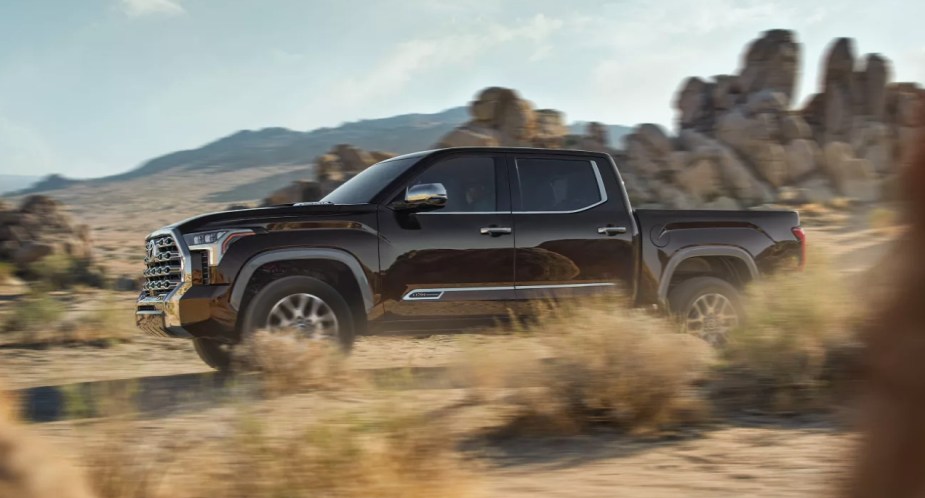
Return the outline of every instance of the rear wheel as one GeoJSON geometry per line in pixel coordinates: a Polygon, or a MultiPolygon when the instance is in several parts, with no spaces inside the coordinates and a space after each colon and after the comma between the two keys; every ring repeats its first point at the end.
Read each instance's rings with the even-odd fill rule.
{"type": "Polygon", "coordinates": [[[684,332],[700,337],[714,346],[722,346],[727,342],[730,332],[741,324],[744,316],[741,304],[741,296],[737,289],[726,281],[713,277],[695,277],[682,282],[672,289],[668,297],[672,313],[676,318],[684,332]]]}

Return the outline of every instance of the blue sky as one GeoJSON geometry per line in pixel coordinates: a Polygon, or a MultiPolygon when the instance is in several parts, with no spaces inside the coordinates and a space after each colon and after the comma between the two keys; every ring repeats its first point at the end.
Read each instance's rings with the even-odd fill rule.
{"type": "Polygon", "coordinates": [[[493,85],[512,86],[539,106],[564,110],[569,120],[599,120],[614,124],[673,123],[672,99],[684,76],[708,76],[736,71],[743,46],[766,28],[794,28],[804,47],[800,96],[814,91],[821,53],[835,36],[856,37],[858,53],[881,52],[894,62],[894,80],[925,81],[925,2],[902,0],[813,0],[661,0],[656,2],[556,0],[431,1],[283,0],[7,0],[0,2],[0,173],[36,175],[57,172],[78,178],[123,172],[154,156],[199,145],[243,128],[281,126],[303,130],[354,120],[412,112],[433,112],[468,102],[479,88],[493,85]]]}

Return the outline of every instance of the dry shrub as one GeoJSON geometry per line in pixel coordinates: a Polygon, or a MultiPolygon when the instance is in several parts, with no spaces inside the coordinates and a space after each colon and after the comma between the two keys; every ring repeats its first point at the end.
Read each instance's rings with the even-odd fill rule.
{"type": "Polygon", "coordinates": [[[869,225],[872,229],[883,230],[897,226],[899,219],[898,212],[892,209],[880,206],[879,206],[872,209],[868,215],[868,221],[869,225]]]}
{"type": "Polygon", "coordinates": [[[306,339],[296,331],[262,331],[257,332],[247,340],[241,348],[236,348],[236,362],[239,367],[245,369],[255,369],[261,372],[262,385],[269,395],[277,395],[312,390],[327,390],[338,389],[357,384],[357,379],[347,367],[346,356],[339,346],[333,341],[306,339]]]}
{"type": "Polygon", "coordinates": [[[854,344],[853,330],[862,313],[847,291],[847,285],[832,269],[822,253],[811,254],[810,263],[805,272],[779,274],[749,285],[745,302],[746,323],[732,334],[722,353],[723,362],[718,383],[719,402],[732,406],[777,411],[799,411],[816,409],[829,406],[833,378],[841,377],[839,369],[848,369],[854,344]]]}
{"type": "Polygon", "coordinates": [[[92,498],[96,496],[90,490],[82,474],[65,461],[61,454],[30,433],[26,428],[15,420],[16,403],[6,395],[0,395],[0,498],[92,498]]]}
{"type": "Polygon", "coordinates": [[[473,475],[465,470],[465,464],[454,450],[454,442],[440,422],[429,418],[412,408],[388,404],[359,413],[346,413],[301,426],[282,435],[271,434],[266,425],[252,419],[239,427],[236,436],[227,442],[223,453],[231,461],[223,462],[222,470],[212,475],[215,496],[236,497],[314,497],[319,496],[421,498],[437,496],[451,498],[471,495],[473,475]]]}
{"type": "Polygon", "coordinates": [[[600,303],[593,306],[575,309],[562,308],[545,312],[531,331],[542,346],[519,354],[512,362],[510,353],[482,349],[469,356],[483,358],[470,364],[473,369],[493,369],[487,375],[475,371],[468,379],[489,381],[488,387],[517,388],[507,399],[514,409],[502,432],[518,434],[551,435],[582,432],[597,426],[608,426],[635,433],[651,432],[701,419],[707,412],[696,385],[706,377],[713,353],[702,340],[676,332],[672,324],[663,318],[651,316],[643,311],[600,303]]]}
{"type": "Polygon", "coordinates": [[[4,336],[2,342],[9,345],[40,346],[82,344],[105,346],[129,340],[136,335],[131,307],[122,306],[109,294],[96,298],[101,307],[79,315],[72,320],[66,319],[67,307],[60,299],[48,293],[35,292],[16,303],[12,312],[3,325],[4,336]]]}
{"type": "Polygon", "coordinates": [[[159,444],[151,437],[139,438],[132,425],[108,425],[101,430],[104,440],[88,447],[85,462],[89,467],[93,485],[101,498],[177,498],[211,496],[230,498],[369,497],[469,497],[473,476],[454,449],[455,443],[439,420],[434,420],[406,405],[386,403],[355,412],[319,407],[320,413],[268,421],[266,413],[244,409],[230,420],[218,421],[214,424],[230,424],[229,430],[221,430],[208,437],[185,435],[159,444]]]}

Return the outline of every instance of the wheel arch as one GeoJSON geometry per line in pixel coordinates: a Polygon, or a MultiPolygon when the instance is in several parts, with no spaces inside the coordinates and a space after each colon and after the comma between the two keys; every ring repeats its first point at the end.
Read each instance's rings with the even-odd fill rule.
{"type": "Polygon", "coordinates": [[[696,258],[708,258],[712,257],[733,258],[741,263],[747,270],[751,280],[757,280],[760,276],[757,266],[752,256],[742,248],[730,246],[700,246],[680,250],[672,256],[666,264],[658,288],[658,299],[663,306],[667,306],[667,299],[671,283],[680,265],[686,261],[696,258]]]}
{"type": "Polygon", "coordinates": [[[233,309],[240,312],[248,287],[257,271],[268,264],[283,262],[309,262],[313,260],[337,263],[347,268],[357,288],[362,299],[363,309],[368,313],[374,306],[372,287],[359,261],[351,254],[343,250],[328,248],[292,248],[267,251],[254,256],[243,265],[232,285],[230,304],[233,309]]]}

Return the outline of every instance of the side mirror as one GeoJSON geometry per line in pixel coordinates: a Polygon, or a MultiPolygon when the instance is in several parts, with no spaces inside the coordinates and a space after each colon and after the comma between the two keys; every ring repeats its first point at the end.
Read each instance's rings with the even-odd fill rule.
{"type": "Polygon", "coordinates": [[[404,201],[399,203],[396,207],[408,210],[420,210],[437,209],[446,205],[447,201],[447,193],[445,187],[440,183],[433,183],[429,184],[421,184],[412,186],[407,189],[405,194],[404,201]]]}

